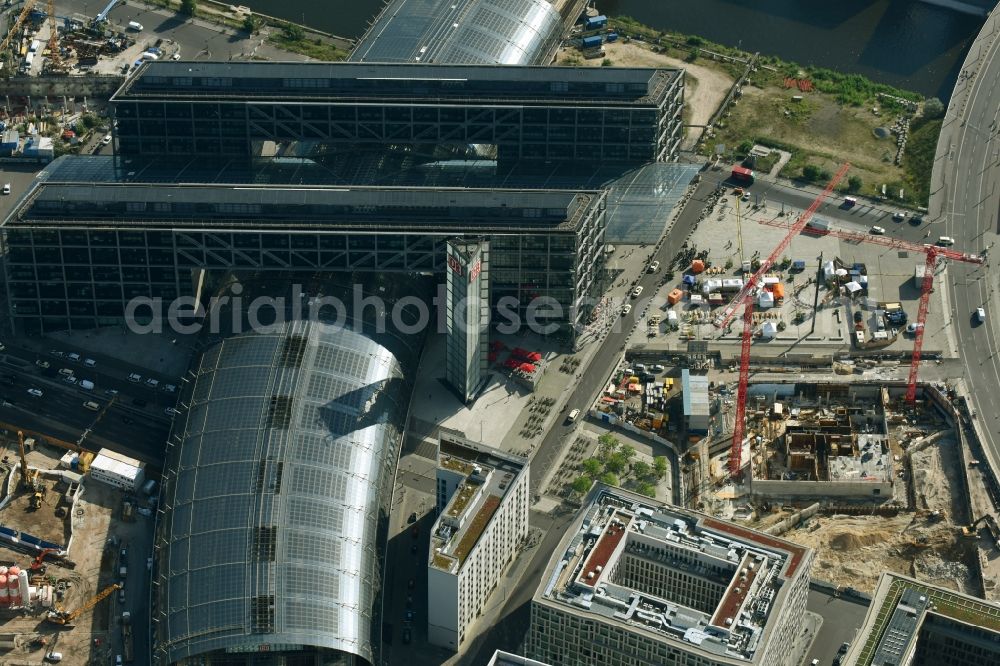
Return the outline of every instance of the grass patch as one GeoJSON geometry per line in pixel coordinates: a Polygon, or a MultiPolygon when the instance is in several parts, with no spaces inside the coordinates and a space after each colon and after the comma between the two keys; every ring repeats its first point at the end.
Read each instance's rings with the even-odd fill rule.
{"type": "Polygon", "coordinates": [[[905,174],[905,182],[915,198],[920,201],[925,201],[929,200],[930,181],[939,134],[943,123],[943,119],[936,119],[913,123],[904,154],[902,164],[905,174]]]}
{"type": "MultiPolygon", "coordinates": [[[[810,165],[833,174],[843,162],[850,161],[852,166],[850,175],[859,177],[865,183],[859,194],[874,196],[883,184],[900,183],[910,201],[923,203],[927,190],[906,185],[905,171],[892,163],[896,150],[894,138],[878,139],[873,132],[876,127],[890,125],[896,115],[890,114],[874,115],[870,107],[859,108],[840,104],[833,94],[805,93],[801,101],[793,100],[799,92],[772,85],[760,89],[751,87],[716,127],[716,136],[706,142],[702,150],[711,150],[716,143],[722,143],[731,148],[729,159],[740,160],[746,158],[737,148],[748,141],[788,151],[793,155],[782,171],[780,176],[796,179],[801,178],[803,168],[810,165]]],[[[913,177],[921,167],[916,165],[913,177]]]]}
{"type": "MultiPolygon", "coordinates": [[[[707,137],[700,149],[707,155],[720,143],[727,145],[729,160],[742,161],[747,155],[735,149],[748,141],[791,152],[792,157],[779,175],[798,179],[807,165],[834,174],[843,162],[852,162],[850,175],[863,181],[859,195],[879,195],[883,184],[891,195],[904,190],[906,204],[926,205],[929,194],[929,184],[940,121],[915,122],[912,126],[902,167],[892,164],[896,153],[895,137],[880,139],[873,134],[874,128],[891,126],[897,117],[913,114],[913,105],[923,101],[919,94],[879,83],[860,75],[807,66],[765,55],[760,57],[758,69],[751,76],[743,96],[718,123],[713,136],[707,137]],[[812,93],[783,87],[786,78],[811,80],[812,93]]],[[[623,40],[633,39],[648,43],[654,52],[708,66],[737,78],[743,74],[748,53],[692,35],[653,29],[626,15],[609,19],[609,25],[620,33],[623,40]]],[[[838,189],[847,189],[847,178],[838,189]]],[[[766,171],[766,162],[756,170],[766,171]]]]}
{"type": "Polygon", "coordinates": [[[780,155],[776,152],[772,152],[768,155],[763,157],[758,157],[755,162],[753,169],[758,172],[767,174],[771,170],[780,159],[780,155]]]}
{"type": "Polygon", "coordinates": [[[296,53],[324,61],[336,61],[345,60],[349,54],[348,52],[320,39],[310,39],[306,38],[294,39],[283,32],[271,34],[267,40],[277,47],[287,51],[296,53]]]}

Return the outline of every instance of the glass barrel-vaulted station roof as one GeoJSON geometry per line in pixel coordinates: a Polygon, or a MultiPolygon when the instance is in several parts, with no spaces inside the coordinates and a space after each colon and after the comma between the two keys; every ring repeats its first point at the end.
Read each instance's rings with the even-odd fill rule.
{"type": "MultiPolygon", "coordinates": [[[[166,664],[212,652],[240,653],[333,650],[377,662],[380,574],[377,555],[391,498],[391,486],[408,394],[403,387],[403,369],[395,355],[372,338],[349,329],[316,322],[291,321],[272,333],[248,333],[226,338],[205,352],[188,377],[191,385],[180,398],[186,414],[177,418],[164,476],[156,578],[159,584],[156,662],[166,664]]],[[[323,663],[341,663],[335,651],[323,663]]]]}
{"type": "Polygon", "coordinates": [[[392,0],[357,44],[350,57],[354,62],[401,62],[526,65],[545,63],[559,36],[561,27],[560,15],[548,0],[392,0]]]}

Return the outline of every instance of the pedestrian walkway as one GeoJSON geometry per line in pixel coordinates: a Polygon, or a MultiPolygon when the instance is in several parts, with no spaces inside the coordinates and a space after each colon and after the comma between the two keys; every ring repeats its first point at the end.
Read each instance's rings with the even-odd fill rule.
{"type": "Polygon", "coordinates": [[[584,336],[577,352],[568,352],[564,346],[550,338],[530,332],[507,336],[494,333],[490,340],[501,341],[508,349],[517,347],[541,353],[544,361],[544,374],[532,391],[492,367],[487,386],[472,405],[464,405],[457,393],[444,382],[445,349],[446,339],[443,334],[429,335],[417,373],[407,433],[413,446],[418,442],[436,443],[437,429],[443,427],[462,432],[468,438],[517,455],[530,456],[553,424],[566,416],[563,408],[574,387],[610,330],[621,323],[621,304],[629,300],[628,291],[646,269],[653,247],[619,246],[608,261],[617,278],[605,297],[607,305],[584,336]],[[573,365],[563,365],[566,359],[573,359],[573,365]]]}

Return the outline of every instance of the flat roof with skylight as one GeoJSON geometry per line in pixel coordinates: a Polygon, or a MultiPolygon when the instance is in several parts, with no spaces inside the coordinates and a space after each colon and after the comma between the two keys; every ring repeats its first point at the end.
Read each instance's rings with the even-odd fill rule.
{"type": "Polygon", "coordinates": [[[699,649],[714,656],[724,656],[754,662],[778,606],[786,601],[784,591],[811,552],[808,548],[655,501],[637,501],[638,496],[602,487],[555,552],[534,601],[555,605],[570,613],[596,617],[665,642],[675,641],[687,644],[685,650],[699,649]]]}
{"type": "Polygon", "coordinates": [[[445,440],[441,440],[438,466],[463,477],[434,526],[431,538],[431,567],[454,574],[462,567],[501,505],[504,498],[525,471],[525,460],[516,456],[510,456],[491,449],[479,451],[445,440]]]}

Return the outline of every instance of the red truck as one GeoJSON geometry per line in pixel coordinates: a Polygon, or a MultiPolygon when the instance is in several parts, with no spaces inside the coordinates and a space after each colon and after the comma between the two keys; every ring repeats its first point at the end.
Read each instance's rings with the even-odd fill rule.
{"type": "Polygon", "coordinates": [[[747,185],[753,184],[755,176],[753,170],[740,166],[734,166],[731,173],[731,178],[733,181],[747,185]]]}

